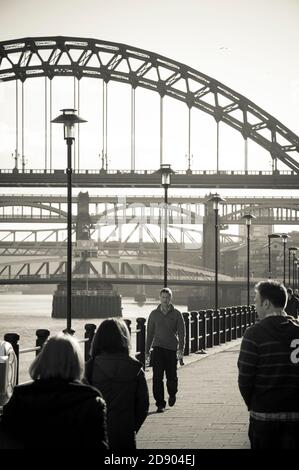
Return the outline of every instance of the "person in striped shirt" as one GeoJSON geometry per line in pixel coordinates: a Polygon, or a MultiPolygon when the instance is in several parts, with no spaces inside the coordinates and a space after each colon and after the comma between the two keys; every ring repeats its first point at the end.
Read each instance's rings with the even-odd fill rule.
{"type": "Polygon", "coordinates": [[[258,321],[246,330],[242,341],[238,361],[238,383],[240,392],[250,412],[249,437],[252,449],[299,449],[299,322],[284,311],[287,300],[287,293],[283,284],[273,281],[262,281],[255,286],[255,302],[258,321]]]}

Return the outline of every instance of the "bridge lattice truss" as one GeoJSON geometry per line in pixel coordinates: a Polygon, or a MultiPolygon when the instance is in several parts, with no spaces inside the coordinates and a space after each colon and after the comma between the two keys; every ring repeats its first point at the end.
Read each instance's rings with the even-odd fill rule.
{"type": "MultiPolygon", "coordinates": [[[[118,253],[113,256],[110,252],[109,260],[107,262],[107,255],[91,257],[88,256],[83,258],[79,256],[72,257],[72,272],[77,279],[86,280],[91,279],[94,277],[103,279],[108,277],[111,283],[111,277],[115,280],[133,281],[139,279],[150,279],[154,280],[163,276],[163,270],[160,256],[153,260],[153,257],[144,255],[143,257],[134,259],[129,256],[123,256],[120,258],[118,253]],[[81,267],[84,265],[85,270],[87,266],[89,273],[82,274],[81,267]]],[[[15,279],[25,283],[32,281],[45,280],[50,280],[55,283],[65,280],[67,263],[67,256],[56,256],[52,254],[45,256],[20,256],[16,257],[8,256],[1,257],[0,264],[0,284],[7,280],[15,279]]],[[[168,275],[170,279],[184,281],[193,280],[199,280],[212,281],[214,277],[214,271],[207,268],[179,262],[171,261],[168,264],[168,275]]],[[[224,274],[219,274],[219,280],[229,280],[231,277],[224,274]]]]}
{"type": "MultiPolygon", "coordinates": [[[[156,253],[159,258],[163,243],[163,219],[164,213],[163,199],[157,196],[148,201],[148,197],[139,195],[120,200],[113,196],[90,196],[89,201],[90,214],[87,219],[88,238],[95,241],[98,253],[108,256],[111,247],[118,251],[119,256],[140,256],[141,246],[144,255],[149,257],[156,253]],[[158,237],[156,231],[151,230],[153,225],[157,225],[160,231],[158,237]],[[124,236],[122,229],[125,225],[129,228],[124,236]],[[104,226],[107,230],[103,231],[104,226]]],[[[299,199],[290,197],[280,198],[269,198],[249,197],[245,198],[229,197],[220,207],[220,228],[225,229],[232,224],[244,224],[243,215],[249,212],[256,216],[253,225],[297,225],[299,220],[299,199]]],[[[176,196],[169,198],[169,217],[168,234],[170,251],[180,251],[185,248],[198,250],[202,237],[202,226],[207,215],[206,197],[193,197],[176,196]]],[[[0,222],[5,223],[45,223],[66,224],[66,197],[59,195],[25,195],[19,196],[1,195],[0,200],[0,222]]],[[[1,229],[0,234],[0,255],[54,255],[65,256],[67,234],[65,228],[29,229],[1,229]]],[[[220,236],[221,246],[235,245],[244,243],[244,236],[222,232],[220,236]]],[[[78,196],[73,197],[73,240],[76,241],[77,212],[78,196]]]]}
{"type": "Polygon", "coordinates": [[[36,77],[74,76],[79,80],[83,77],[102,79],[105,84],[114,81],[130,84],[133,92],[138,86],[159,93],[162,102],[164,96],[168,96],[185,103],[189,109],[196,108],[213,117],[217,123],[222,122],[241,133],[246,142],[249,138],[268,151],[276,164],[278,159],[293,171],[299,172],[299,137],[275,118],[245,97],[216,80],[188,66],[163,56],[127,45],[94,39],[58,36],[60,37],[49,37],[26,38],[0,42],[0,81],[19,80],[23,82],[29,78],[36,77]]]}

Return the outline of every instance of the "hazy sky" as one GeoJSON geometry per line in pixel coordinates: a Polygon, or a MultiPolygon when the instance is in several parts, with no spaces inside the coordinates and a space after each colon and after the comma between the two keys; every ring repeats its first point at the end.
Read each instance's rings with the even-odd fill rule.
{"type": "Polygon", "coordinates": [[[0,0],[0,40],[5,40],[31,36],[64,35],[89,37],[124,43],[162,54],[191,66],[221,81],[254,101],[295,131],[299,132],[299,78],[298,55],[299,33],[299,0],[108,0],[50,0],[0,0]]]}

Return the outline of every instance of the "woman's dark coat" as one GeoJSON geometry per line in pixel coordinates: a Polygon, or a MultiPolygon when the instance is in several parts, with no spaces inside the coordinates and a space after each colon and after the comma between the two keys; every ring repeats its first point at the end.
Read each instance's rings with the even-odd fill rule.
{"type": "Polygon", "coordinates": [[[106,418],[106,407],[103,399],[97,390],[90,386],[84,385],[79,382],[70,382],[58,379],[50,380],[39,380],[26,384],[16,386],[10,400],[4,408],[1,425],[2,432],[19,443],[19,447],[32,448],[58,448],[63,449],[72,447],[77,449],[90,448],[107,449],[106,418]]]}
{"type": "Polygon", "coordinates": [[[132,449],[136,448],[136,434],[146,418],[149,406],[149,398],[148,389],[143,368],[140,362],[124,353],[103,353],[89,360],[86,365],[86,380],[100,391],[107,405],[107,424],[109,448],[113,450],[124,449],[132,449]]]}

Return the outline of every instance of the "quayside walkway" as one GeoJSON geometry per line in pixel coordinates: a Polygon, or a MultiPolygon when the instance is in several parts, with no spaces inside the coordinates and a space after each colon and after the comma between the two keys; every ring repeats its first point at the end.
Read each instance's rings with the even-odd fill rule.
{"type": "Polygon", "coordinates": [[[177,402],[173,408],[167,407],[163,414],[157,414],[152,394],[151,368],[146,370],[151,399],[149,415],[137,436],[137,445],[139,449],[249,449],[250,447],[247,435],[248,421],[248,413],[239,392],[237,382],[237,361],[241,339],[237,339],[228,344],[211,348],[205,355],[195,354],[184,358],[185,365],[178,368],[179,388],[177,402]]]}

